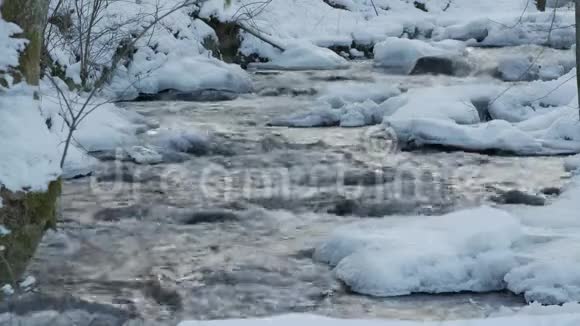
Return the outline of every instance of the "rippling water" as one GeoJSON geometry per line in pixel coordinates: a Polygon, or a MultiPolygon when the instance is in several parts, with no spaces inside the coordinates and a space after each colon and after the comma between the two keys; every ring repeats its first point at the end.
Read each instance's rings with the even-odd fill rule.
{"type": "MultiPolygon", "coordinates": [[[[271,88],[282,88],[306,95],[259,96],[247,95],[232,101],[211,103],[167,102],[127,103],[126,107],[159,122],[161,128],[209,131],[213,136],[212,141],[228,151],[196,158],[180,163],[138,166],[132,163],[103,162],[93,177],[65,182],[62,201],[63,217],[57,231],[47,234],[29,271],[38,278],[37,291],[50,294],[68,293],[91,302],[111,304],[146,318],[169,321],[187,317],[199,319],[244,317],[294,312],[311,312],[340,317],[385,317],[407,319],[439,319],[484,316],[504,306],[520,306],[524,300],[506,293],[441,295],[415,295],[397,298],[377,299],[352,294],[335,280],[328,266],[315,263],[311,258],[312,248],[334,228],[360,219],[388,215],[397,220],[413,214],[433,215],[488,202],[489,197],[502,188],[537,192],[546,187],[559,187],[564,183],[561,158],[537,158],[495,157],[458,152],[390,152],[383,155],[368,151],[368,137],[377,127],[345,129],[337,128],[292,129],[264,127],[273,117],[310,110],[315,97],[309,89],[319,90],[330,84],[356,80],[395,85],[403,88],[497,81],[486,75],[467,77],[389,75],[374,69],[370,62],[360,61],[346,71],[253,73],[258,92],[271,88]]],[[[477,53],[483,61],[498,56],[497,51],[477,53]]]]}

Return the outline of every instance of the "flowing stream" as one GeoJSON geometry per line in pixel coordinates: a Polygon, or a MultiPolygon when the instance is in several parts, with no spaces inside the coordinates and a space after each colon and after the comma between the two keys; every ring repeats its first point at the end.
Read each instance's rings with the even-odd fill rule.
{"type": "MultiPolygon", "coordinates": [[[[258,316],[294,312],[308,312],[338,317],[361,318],[439,319],[479,317],[495,312],[502,306],[522,306],[523,299],[507,293],[439,295],[415,295],[393,298],[372,298],[352,293],[333,277],[331,268],[312,260],[313,247],[336,227],[367,218],[404,219],[409,215],[433,215],[482,204],[492,204],[489,199],[501,190],[517,189],[535,194],[548,187],[560,187],[566,182],[561,157],[495,157],[471,153],[430,151],[399,152],[391,144],[383,150],[368,139],[378,127],[293,129],[266,126],[272,118],[311,109],[316,92],[331,84],[361,81],[397,85],[403,89],[418,87],[499,81],[484,73],[465,77],[391,75],[373,67],[370,61],[356,61],[348,71],[252,71],[257,93],[226,102],[135,102],[122,105],[159,123],[160,128],[177,130],[211,132],[212,152],[180,162],[144,166],[126,162],[103,161],[92,177],[65,181],[62,200],[63,218],[56,231],[49,231],[28,271],[38,279],[34,291],[54,295],[66,293],[87,301],[114,306],[144,318],[170,322],[184,318],[209,319],[258,316]]],[[[479,49],[475,57],[488,60],[502,51],[479,49]]],[[[142,135],[144,143],[155,130],[142,135]]]]}

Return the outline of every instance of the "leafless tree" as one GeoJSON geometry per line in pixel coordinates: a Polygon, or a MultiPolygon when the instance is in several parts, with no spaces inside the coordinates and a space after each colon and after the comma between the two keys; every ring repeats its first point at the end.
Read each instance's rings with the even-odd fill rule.
{"type": "MultiPolygon", "coordinates": [[[[162,1],[158,1],[152,10],[135,13],[131,17],[117,21],[105,21],[107,10],[113,3],[125,0],[57,0],[49,19],[52,23],[44,29],[45,37],[45,51],[49,52],[56,47],[71,51],[70,55],[78,60],[80,67],[80,85],[76,85],[76,92],[72,92],[53,75],[58,69],[58,63],[52,63],[51,72],[46,76],[56,90],[61,109],[59,113],[66,126],[66,135],[60,165],[64,166],[74,134],[80,125],[90,114],[110,101],[99,98],[99,94],[122,65],[126,65],[130,62],[131,56],[137,49],[138,43],[149,35],[161,21],[177,11],[189,7],[199,5],[206,0],[181,0],[168,9],[161,5],[162,1]]],[[[48,54],[44,56],[48,60],[48,54]]]]}

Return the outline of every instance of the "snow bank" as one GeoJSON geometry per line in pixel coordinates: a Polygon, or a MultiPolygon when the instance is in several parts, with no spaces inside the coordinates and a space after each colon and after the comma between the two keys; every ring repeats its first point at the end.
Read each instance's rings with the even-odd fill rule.
{"type": "MultiPolygon", "coordinates": [[[[9,89],[0,84],[0,186],[12,191],[44,191],[51,181],[56,180],[61,173],[57,151],[57,141],[50,133],[39,111],[39,102],[34,99],[34,89],[22,83],[15,86],[11,85],[13,81],[9,75],[1,73],[0,78],[8,83],[9,89]]],[[[28,41],[11,37],[22,31],[17,25],[5,22],[0,14],[0,72],[17,67],[19,62],[19,53],[28,41]]]]}
{"type": "Polygon", "coordinates": [[[57,140],[49,131],[39,112],[39,102],[33,99],[32,89],[19,88],[6,91],[0,90],[0,185],[12,191],[44,191],[50,182],[56,180],[60,174],[59,158],[57,149],[58,145],[57,140]]]}
{"type": "Polygon", "coordinates": [[[452,39],[464,41],[469,41],[469,45],[482,46],[511,46],[529,44],[547,45],[556,48],[570,48],[575,42],[574,17],[574,11],[558,10],[555,17],[553,11],[542,13],[526,13],[522,16],[522,10],[494,15],[488,18],[475,19],[467,23],[454,24],[447,26],[434,28],[433,40],[441,40],[452,39]]]}
{"type": "Polygon", "coordinates": [[[514,254],[510,248],[519,238],[522,232],[520,223],[507,213],[491,208],[484,208],[458,212],[443,216],[393,226],[390,221],[376,221],[372,223],[353,225],[338,230],[316,250],[315,259],[336,265],[335,272],[337,277],[343,281],[354,291],[375,296],[396,296],[414,293],[435,293],[469,291],[482,292],[503,289],[503,277],[516,263],[514,254]]]}
{"type": "Polygon", "coordinates": [[[564,168],[567,172],[572,172],[580,169],[580,155],[576,155],[576,156],[569,157],[565,159],[564,168]]]}
{"type": "Polygon", "coordinates": [[[546,325],[571,326],[578,324],[580,321],[580,315],[575,309],[573,313],[567,313],[566,310],[557,310],[553,313],[538,309],[534,314],[527,315],[522,313],[504,317],[468,320],[440,321],[409,321],[378,319],[371,320],[343,319],[337,319],[321,316],[305,314],[296,314],[262,318],[221,320],[201,321],[183,321],[178,326],[267,326],[271,325],[288,326],[298,325],[309,326],[423,326],[542,326],[546,325]]]}
{"type": "Polygon", "coordinates": [[[407,74],[412,73],[417,64],[420,59],[429,58],[433,60],[438,60],[442,65],[446,60],[453,66],[458,66],[458,62],[466,53],[464,43],[451,40],[429,43],[419,40],[414,40],[391,37],[382,42],[375,45],[374,50],[374,60],[376,65],[381,67],[393,69],[399,72],[407,74]]]}
{"type": "Polygon", "coordinates": [[[175,55],[159,55],[153,56],[153,50],[143,48],[135,57],[128,70],[126,80],[122,78],[113,81],[111,87],[116,97],[121,98],[135,98],[139,94],[155,94],[168,90],[174,90],[184,93],[190,93],[205,90],[216,90],[237,93],[244,93],[251,92],[253,88],[251,79],[246,72],[236,65],[228,64],[214,58],[199,56],[191,56],[179,57],[175,55]],[[156,60],[151,60],[152,56],[156,60]]]}
{"type": "MultiPolygon", "coordinates": [[[[131,147],[137,143],[136,133],[149,128],[146,119],[137,113],[128,111],[113,104],[102,98],[96,98],[88,102],[86,112],[92,111],[79,125],[73,136],[72,147],[69,151],[63,169],[63,176],[67,178],[89,174],[95,168],[97,160],[88,156],[87,153],[101,151],[113,152],[117,149],[131,147]]],[[[64,146],[69,130],[63,116],[72,121],[63,99],[59,97],[54,87],[47,80],[43,80],[40,87],[42,96],[41,109],[44,117],[50,120],[52,125],[51,132],[59,141],[56,147],[59,154],[64,150],[64,146]]],[[[71,104],[73,112],[78,112],[86,102],[86,94],[78,94],[66,91],[67,87],[62,81],[58,80],[67,100],[71,104]]]]}
{"type": "Polygon", "coordinates": [[[389,99],[382,105],[386,114],[384,121],[385,127],[394,130],[403,147],[412,147],[430,145],[440,145],[458,149],[473,151],[500,151],[523,155],[541,155],[570,154],[580,152],[580,123],[576,117],[578,112],[572,108],[576,94],[574,70],[557,80],[546,82],[535,82],[507,89],[491,85],[476,85],[414,89],[403,95],[389,99]]]}
{"type": "Polygon", "coordinates": [[[413,293],[436,293],[469,291],[482,292],[506,289],[524,296],[528,302],[538,302],[544,304],[557,304],[580,301],[580,277],[576,272],[580,267],[580,222],[578,218],[580,187],[580,176],[575,176],[560,198],[549,206],[539,207],[516,206],[509,208],[510,212],[487,207],[465,210],[438,217],[387,218],[383,220],[354,223],[337,229],[316,248],[314,258],[335,267],[334,273],[353,290],[360,293],[376,296],[395,296],[413,293]]]}

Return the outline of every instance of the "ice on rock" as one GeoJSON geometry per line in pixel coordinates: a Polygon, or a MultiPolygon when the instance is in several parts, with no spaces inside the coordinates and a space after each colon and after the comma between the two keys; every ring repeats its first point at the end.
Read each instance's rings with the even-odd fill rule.
{"type": "Polygon", "coordinates": [[[512,247],[522,234],[521,226],[518,220],[506,212],[487,207],[462,211],[438,217],[427,217],[408,223],[393,226],[391,221],[377,221],[365,224],[353,224],[338,230],[317,248],[315,256],[318,260],[336,264],[335,274],[353,290],[360,293],[376,296],[396,296],[414,293],[435,293],[469,291],[480,292],[498,290],[505,287],[503,280],[504,275],[517,264],[512,247]]]}
{"type": "Polygon", "coordinates": [[[306,43],[301,43],[297,44],[290,44],[281,54],[274,56],[270,62],[266,63],[254,64],[254,66],[264,69],[304,70],[326,70],[343,69],[349,66],[348,61],[331,50],[306,43]]]}
{"type": "Polygon", "coordinates": [[[374,59],[377,66],[388,68],[407,74],[411,73],[420,59],[427,58],[445,60],[452,63],[460,60],[465,54],[465,45],[461,42],[449,40],[440,42],[428,43],[424,41],[392,37],[374,46],[374,59]]]}

